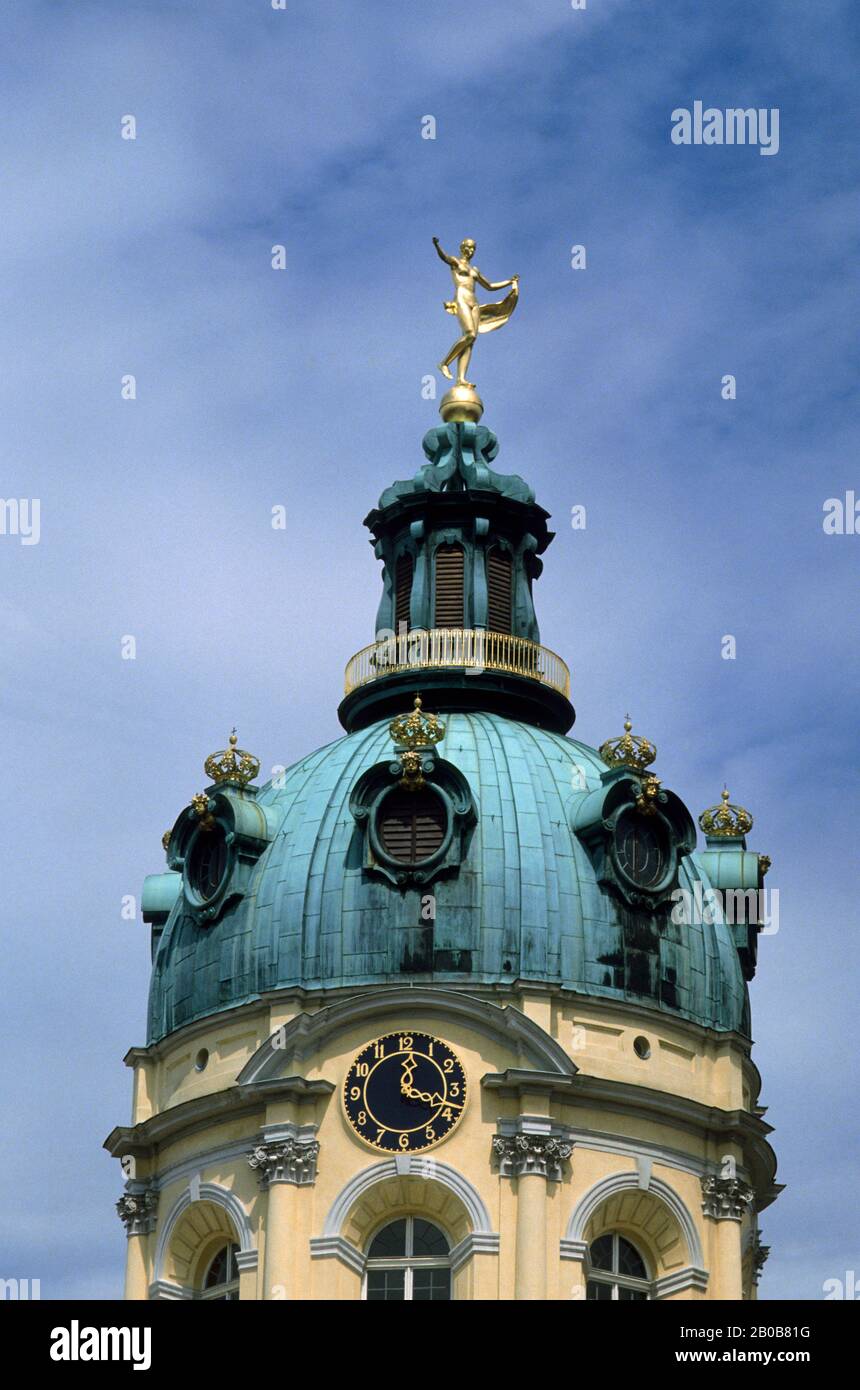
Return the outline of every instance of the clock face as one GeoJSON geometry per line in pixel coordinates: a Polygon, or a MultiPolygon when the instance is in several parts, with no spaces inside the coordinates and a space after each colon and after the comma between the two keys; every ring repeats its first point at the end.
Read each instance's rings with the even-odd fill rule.
{"type": "Polygon", "coordinates": [[[665,834],[661,826],[633,812],[627,812],[620,817],[615,829],[615,850],[620,867],[631,880],[642,887],[649,887],[658,883],[665,873],[668,856],[665,834]]]}
{"type": "Polygon", "coordinates": [[[466,1103],[466,1077],[462,1063],[447,1044],[429,1034],[404,1032],[387,1034],[370,1043],[355,1057],[344,1082],[344,1103],[347,1119],[358,1136],[370,1147],[386,1152],[412,1153],[429,1148],[450,1134],[461,1118],[466,1103]]]}

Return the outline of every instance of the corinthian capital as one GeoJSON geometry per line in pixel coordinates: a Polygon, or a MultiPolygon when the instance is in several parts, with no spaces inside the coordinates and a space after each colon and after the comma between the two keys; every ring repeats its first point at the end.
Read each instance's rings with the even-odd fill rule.
{"type": "Polygon", "coordinates": [[[730,1219],[740,1221],[754,1198],[754,1191],[748,1184],[737,1178],[732,1178],[709,1175],[701,1178],[703,1197],[702,1207],[705,1216],[717,1220],[730,1219]]]}
{"type": "Polygon", "coordinates": [[[125,1192],[116,1203],[116,1210],[125,1227],[127,1236],[145,1235],[151,1232],[155,1225],[155,1213],[158,1201],[157,1191],[152,1187],[144,1187],[139,1190],[125,1192]]]}
{"type": "Polygon", "coordinates": [[[285,1138],[263,1142],[252,1150],[248,1157],[249,1166],[257,1172],[261,1188],[266,1189],[274,1182],[283,1182],[298,1185],[310,1185],[315,1182],[317,1163],[320,1145],[315,1139],[299,1136],[291,1136],[285,1138]]]}
{"type": "Polygon", "coordinates": [[[554,1135],[526,1132],[519,1132],[511,1135],[495,1135],[492,1141],[493,1153],[498,1162],[500,1174],[511,1178],[531,1174],[536,1174],[553,1181],[561,1180],[563,1162],[571,1156],[573,1145],[569,1141],[554,1135]]]}

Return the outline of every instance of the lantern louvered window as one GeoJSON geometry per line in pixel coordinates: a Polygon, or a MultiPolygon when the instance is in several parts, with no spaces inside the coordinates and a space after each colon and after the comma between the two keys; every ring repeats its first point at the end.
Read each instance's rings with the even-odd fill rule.
{"type": "Polygon", "coordinates": [[[510,553],[495,547],[488,552],[487,561],[488,607],[488,627],[491,632],[510,633],[512,629],[512,567],[510,553]]]}
{"type": "Polygon", "coordinates": [[[445,808],[439,798],[430,791],[417,793],[395,792],[386,797],[380,811],[379,832],[382,846],[391,858],[402,863],[418,863],[428,858],[439,850],[443,842],[447,824],[445,808]]]}
{"type": "Polygon", "coordinates": [[[395,599],[395,631],[400,632],[410,627],[410,606],[414,567],[412,554],[404,553],[398,558],[396,568],[395,599]]]}
{"type": "Polygon", "coordinates": [[[462,629],[464,625],[464,552],[460,545],[444,545],[437,548],[435,555],[435,627],[462,629]]]}

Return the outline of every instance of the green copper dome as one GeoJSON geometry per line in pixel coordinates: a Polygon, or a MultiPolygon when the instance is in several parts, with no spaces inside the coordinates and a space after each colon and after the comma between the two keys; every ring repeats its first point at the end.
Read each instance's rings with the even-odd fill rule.
{"type": "MultiPolygon", "coordinates": [[[[426,753],[425,774],[453,825],[426,874],[398,874],[395,856],[387,866],[375,855],[370,823],[398,793],[401,773],[387,719],[362,728],[303,759],[265,789],[210,788],[212,809],[229,827],[231,862],[217,864],[201,830],[197,834],[209,857],[196,871],[227,884],[210,895],[214,908],[183,886],[196,859],[188,833],[195,811],[185,811],[175,827],[168,856],[176,871],[148,879],[143,908],[156,940],[149,1010],[150,1042],[195,1019],[253,1000],[268,991],[296,987],[311,991],[408,981],[471,988],[520,980],[545,982],[587,996],[601,996],[658,1008],[718,1030],[747,1030],[746,983],[730,925],[673,922],[671,912],[641,912],[608,882],[601,833],[607,812],[603,802],[637,779],[605,764],[594,750],[567,737],[489,712],[450,712],[442,742],[426,753]]],[[[696,878],[709,887],[700,860],[686,849],[678,856],[676,883],[693,895],[696,878]]],[[[683,841],[689,817],[674,797],[677,838],[683,841]]]]}
{"type": "Polygon", "coordinates": [[[594,750],[565,736],[575,718],[566,663],[542,645],[532,593],[553,535],[528,483],[493,469],[499,441],[483,424],[453,421],[426,433],[424,463],[414,477],[387,488],[365,521],[383,574],[373,642],[350,660],[339,714],[347,736],[305,758],[264,789],[249,786],[257,760],[232,748],[205,763],[213,784],[180,814],[166,845],[169,872],[146,880],[142,913],[153,929],[154,962],[148,1019],[151,1041],[189,1022],[281,989],[331,991],[410,981],[472,990],[527,981],[663,1010],[715,1029],[749,1031],[746,984],[755,971],[758,924],[749,918],[725,923],[709,901],[710,889],[760,889],[766,862],[747,850],[743,833],[711,835],[697,857],[695,827],[686,806],[648,770],[654,747],[629,733],[594,750]],[[411,709],[419,691],[427,708],[411,709]]]}

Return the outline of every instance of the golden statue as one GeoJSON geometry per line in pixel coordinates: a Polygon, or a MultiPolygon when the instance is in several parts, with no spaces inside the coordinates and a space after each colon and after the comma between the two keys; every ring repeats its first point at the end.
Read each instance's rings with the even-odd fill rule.
{"type": "Polygon", "coordinates": [[[461,418],[479,418],[483,408],[473,383],[465,379],[477,335],[495,330],[507,322],[516,307],[519,291],[517,275],[497,283],[489,282],[472,262],[476,247],[474,240],[468,238],[461,241],[459,257],[450,256],[441,247],[438,238],[433,237],[433,243],[440,258],[450,267],[456,291],[455,299],[444,304],[446,311],[457,316],[462,330],[461,335],[439,365],[439,369],[446,378],[453,380],[449,365],[457,359],[457,378],[455,387],[445,395],[441,409],[444,418],[458,418],[452,411],[455,403],[461,418]],[[475,293],[476,282],[489,291],[497,291],[510,286],[510,292],[502,302],[479,305],[475,293]],[[471,401],[471,410],[466,408],[471,401]]]}

